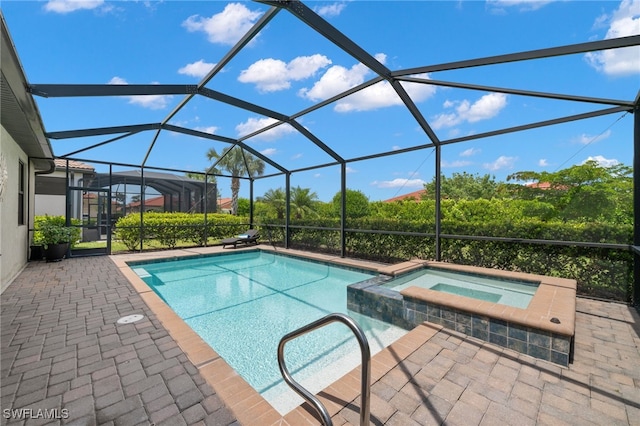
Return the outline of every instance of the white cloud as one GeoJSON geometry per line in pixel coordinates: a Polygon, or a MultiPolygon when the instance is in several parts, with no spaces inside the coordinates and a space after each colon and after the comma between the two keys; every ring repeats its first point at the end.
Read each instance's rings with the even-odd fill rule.
{"type": "Polygon", "coordinates": [[[481,151],[481,149],[475,148],[470,148],[466,150],[465,150],[459,154],[460,156],[465,157],[470,157],[479,154],[481,151]]]}
{"type": "Polygon", "coordinates": [[[346,173],[356,173],[357,171],[357,170],[351,167],[347,166],[345,169],[346,173]]]}
{"type": "Polygon", "coordinates": [[[421,179],[409,179],[397,178],[390,181],[373,181],[370,185],[380,188],[392,188],[409,187],[413,187],[422,188],[426,182],[421,179]]]}
{"type": "Polygon", "coordinates": [[[491,93],[483,96],[472,104],[468,100],[458,101],[447,101],[443,106],[446,108],[455,108],[455,111],[451,113],[445,113],[435,116],[431,124],[434,129],[439,129],[445,127],[452,127],[464,122],[472,123],[483,120],[489,119],[494,117],[507,105],[507,95],[500,93],[491,93]]]}
{"type": "MultiPolygon", "coordinates": [[[[172,95],[137,95],[133,96],[125,96],[129,101],[128,103],[140,106],[144,108],[155,110],[164,109],[168,106],[170,102],[173,97],[172,95]]],[[[115,76],[107,84],[120,85],[124,85],[128,84],[125,79],[115,76]]],[[[155,82],[151,84],[159,84],[155,82]]]]}
{"type": "Polygon", "coordinates": [[[547,159],[546,159],[543,158],[538,161],[538,165],[541,167],[547,167],[549,164],[547,159]]]}
{"type": "MultiPolygon", "coordinates": [[[[348,69],[342,66],[336,65],[329,68],[311,88],[304,88],[299,91],[299,95],[312,101],[322,101],[363,83],[368,76],[373,76],[373,72],[362,63],[358,63],[348,69]]],[[[337,102],[334,110],[338,112],[365,111],[403,104],[391,85],[386,80],[359,91],[337,102]]],[[[414,102],[420,102],[435,94],[435,87],[425,84],[405,82],[401,83],[414,102]]],[[[383,64],[386,62],[386,54],[379,53],[374,57],[383,64]]],[[[421,74],[414,77],[429,78],[427,74],[421,74]]]]}
{"type": "Polygon", "coordinates": [[[395,146],[392,146],[392,151],[396,151],[401,149],[401,147],[397,145],[393,145],[395,146]]]}
{"type": "Polygon", "coordinates": [[[302,158],[303,156],[303,154],[301,153],[296,153],[298,154],[294,154],[291,158],[292,160],[296,160],[302,158]]]}
{"type": "Polygon", "coordinates": [[[201,132],[211,134],[215,134],[218,130],[219,128],[215,126],[208,126],[206,127],[195,127],[194,129],[201,132]]]}
{"type": "Polygon", "coordinates": [[[470,165],[473,163],[470,161],[458,160],[450,162],[446,161],[442,161],[441,166],[444,168],[454,168],[465,167],[470,165]]]}
{"type": "Polygon", "coordinates": [[[314,7],[314,11],[321,16],[325,17],[329,17],[338,16],[343,11],[346,6],[346,3],[341,2],[339,3],[335,3],[318,7],[314,7]]]}
{"type": "Polygon", "coordinates": [[[608,130],[598,135],[594,135],[582,134],[577,137],[576,137],[574,141],[580,144],[586,145],[594,142],[609,138],[611,134],[611,130],[608,130]]]}
{"type": "Polygon", "coordinates": [[[370,70],[364,65],[359,63],[348,69],[338,65],[331,66],[314,85],[311,89],[304,88],[299,91],[299,95],[312,101],[321,101],[329,98],[364,82],[364,78],[370,70]]]}
{"type": "Polygon", "coordinates": [[[213,43],[227,45],[233,45],[243,36],[244,36],[260,17],[262,13],[259,11],[250,11],[245,5],[238,3],[231,3],[226,5],[223,11],[208,18],[195,15],[191,16],[184,21],[182,25],[190,32],[202,31],[206,33],[210,42],[213,43]]]}
{"type": "Polygon", "coordinates": [[[461,133],[460,129],[456,128],[452,128],[447,131],[447,137],[449,138],[453,138],[458,137],[461,133]]]}
{"type": "Polygon", "coordinates": [[[508,7],[513,7],[517,8],[521,11],[532,11],[537,10],[541,8],[545,5],[552,2],[550,0],[487,0],[487,5],[495,11],[496,9],[502,11],[508,7]]]}
{"type": "Polygon", "coordinates": [[[317,173],[312,176],[315,178],[319,178],[323,176],[321,173],[317,173]]]}
{"type": "Polygon", "coordinates": [[[121,85],[128,84],[125,79],[122,78],[117,76],[115,76],[107,83],[110,84],[117,85],[121,85]]]}
{"type": "MultiPolygon", "coordinates": [[[[371,110],[404,104],[392,86],[387,81],[383,81],[376,84],[349,96],[337,102],[335,109],[338,112],[361,111],[371,110]]],[[[415,103],[419,103],[432,96],[436,90],[435,86],[425,84],[402,82],[403,87],[415,103]]],[[[416,77],[428,78],[426,74],[421,75],[416,75],[416,77]]]]}
{"type": "Polygon", "coordinates": [[[607,167],[614,166],[620,164],[618,160],[614,159],[608,159],[600,155],[593,157],[589,156],[586,160],[584,160],[582,164],[586,163],[588,161],[593,161],[597,162],[599,166],[603,167],[607,167]]]}
{"type": "MultiPolygon", "coordinates": [[[[245,136],[270,125],[276,122],[277,120],[270,118],[249,118],[246,122],[238,124],[236,128],[239,137],[245,136]]],[[[288,124],[282,124],[274,128],[264,132],[254,137],[254,139],[273,140],[278,139],[288,134],[295,132],[295,129],[288,124]]]]}
{"type": "Polygon", "coordinates": [[[179,75],[180,74],[201,78],[205,77],[213,68],[217,64],[213,63],[208,63],[201,59],[201,60],[186,65],[178,70],[179,75]]]}
{"type": "Polygon", "coordinates": [[[104,0],[50,0],[45,4],[44,9],[49,12],[61,13],[63,14],[72,12],[80,10],[90,10],[94,9],[99,8],[104,5],[104,0]]]}
{"type": "Polygon", "coordinates": [[[271,156],[273,155],[278,151],[274,148],[268,148],[261,151],[259,152],[262,154],[266,156],[271,156]]]}
{"type": "Polygon", "coordinates": [[[252,64],[246,69],[242,71],[237,80],[243,83],[255,83],[261,92],[271,92],[290,88],[291,82],[305,79],[312,76],[320,69],[327,66],[332,63],[326,56],[318,54],[310,56],[300,56],[287,63],[280,60],[270,58],[266,59],[262,59],[252,64]]]}
{"type": "MultiPolygon", "coordinates": [[[[627,75],[640,73],[640,47],[628,47],[623,49],[607,50],[596,52],[590,52],[585,54],[585,58],[588,63],[598,71],[608,75],[627,75]]],[[[619,8],[613,12],[611,16],[602,16],[597,19],[595,23],[608,22],[609,27],[604,39],[615,38],[640,34],[640,0],[623,0],[620,4],[619,8]]]]}
{"type": "Polygon", "coordinates": [[[518,157],[501,156],[492,163],[484,163],[483,166],[486,169],[493,171],[504,169],[512,169],[518,157]]]}

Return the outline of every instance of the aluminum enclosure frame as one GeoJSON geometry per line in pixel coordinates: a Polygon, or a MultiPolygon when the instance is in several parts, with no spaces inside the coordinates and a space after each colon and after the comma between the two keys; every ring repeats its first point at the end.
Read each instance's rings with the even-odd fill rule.
{"type": "MultiPolygon", "coordinates": [[[[139,166],[144,169],[161,131],[176,132],[226,143],[231,147],[238,146],[275,168],[279,172],[266,176],[224,176],[249,179],[251,183],[251,207],[253,203],[253,180],[280,175],[285,175],[287,196],[290,190],[290,177],[292,173],[339,165],[341,172],[342,210],[341,233],[341,255],[345,257],[346,203],[346,167],[349,163],[373,159],[431,148],[435,148],[436,192],[436,258],[440,260],[441,219],[440,204],[441,148],[446,145],[613,114],[626,113],[634,114],[634,226],[633,245],[629,247],[634,256],[634,290],[633,303],[640,304],[640,116],[640,91],[630,100],[597,98],[556,93],[539,92],[505,87],[486,86],[453,81],[431,80],[414,77],[415,74],[449,70],[462,69],[533,60],[636,46],[640,46],[640,35],[603,40],[425,66],[392,71],[340,31],[299,0],[285,1],[257,0],[271,7],[197,85],[134,85],[28,84],[28,90],[33,96],[50,97],[116,96],[131,95],[185,95],[182,100],[161,122],[111,127],[50,132],[45,135],[50,139],[62,139],[88,136],[117,135],[99,143],[59,156],[59,158],[75,159],[75,155],[95,147],[108,144],[141,132],[154,132],[143,160],[139,166]],[[377,74],[374,78],[304,110],[287,115],[204,87],[281,11],[288,12],[326,39],[377,74]],[[579,102],[601,106],[598,110],[446,140],[440,140],[407,92],[402,86],[401,82],[407,82],[480,91],[487,91],[541,98],[579,102]],[[330,141],[324,141],[300,124],[299,119],[310,113],[382,81],[389,83],[430,142],[390,152],[382,152],[354,158],[344,158],[332,149],[330,141]],[[275,123],[240,138],[232,138],[202,132],[169,124],[170,120],[196,96],[201,96],[274,119],[275,123]],[[266,131],[285,124],[290,125],[330,157],[330,161],[299,169],[289,169],[248,146],[245,141],[266,131]]],[[[287,201],[286,235],[288,236],[290,209],[287,201]]],[[[222,158],[208,169],[213,170],[222,158]]],[[[288,247],[288,237],[284,245],[288,247]]]]}

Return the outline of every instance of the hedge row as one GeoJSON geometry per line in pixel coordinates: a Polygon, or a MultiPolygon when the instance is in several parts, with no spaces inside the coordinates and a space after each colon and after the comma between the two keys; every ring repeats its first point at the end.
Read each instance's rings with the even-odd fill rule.
{"type": "MultiPolygon", "coordinates": [[[[445,236],[441,242],[441,259],[448,262],[575,279],[578,283],[578,294],[626,302],[631,298],[633,275],[633,259],[630,250],[590,248],[521,242],[489,241],[447,237],[445,235],[496,236],[508,238],[631,244],[633,228],[603,224],[552,223],[537,221],[510,223],[506,222],[464,223],[444,220],[441,225],[441,231],[445,236]]],[[[351,257],[386,262],[397,262],[414,258],[435,259],[434,223],[375,218],[349,219],[345,239],[346,255],[351,257]],[[390,232],[428,234],[426,235],[410,235],[387,233],[390,232]]],[[[208,214],[206,227],[203,214],[172,213],[145,213],[144,226],[140,227],[140,214],[130,214],[116,222],[116,234],[130,250],[138,250],[141,239],[154,239],[167,248],[173,248],[180,240],[201,247],[208,238],[218,240],[246,231],[246,218],[223,214],[208,214]]],[[[289,235],[290,248],[340,254],[340,220],[326,218],[295,221],[289,235]]],[[[261,226],[263,241],[278,245],[284,244],[284,230],[282,223],[275,226],[261,226]]]]}
{"type": "Polygon", "coordinates": [[[116,222],[115,229],[116,238],[122,241],[129,250],[139,250],[141,240],[156,240],[162,245],[168,248],[174,248],[180,241],[187,242],[196,246],[204,246],[208,239],[219,240],[246,231],[246,219],[226,214],[208,214],[205,227],[205,214],[175,213],[166,213],[148,212],[143,215],[144,219],[142,227],[140,213],[133,213],[121,218],[116,222]]]}
{"type": "MultiPolygon", "coordinates": [[[[516,242],[476,240],[444,237],[441,243],[441,259],[447,262],[575,279],[578,283],[578,293],[582,295],[626,302],[630,301],[633,279],[633,258],[630,251],[622,249],[609,249],[516,242]]],[[[369,230],[406,232],[433,234],[436,225],[423,222],[401,222],[390,220],[365,218],[361,220],[350,220],[347,228],[359,231],[348,231],[345,236],[346,255],[350,257],[386,262],[396,262],[414,258],[435,259],[435,242],[434,237],[365,232],[369,230]]],[[[443,221],[442,234],[478,236],[498,236],[510,238],[631,244],[632,227],[610,226],[603,224],[582,224],[533,222],[512,224],[504,223],[464,224],[443,221]]],[[[326,252],[340,254],[340,233],[336,230],[322,230],[293,227],[290,232],[289,244],[293,248],[326,252]]],[[[316,220],[307,222],[297,221],[295,225],[339,228],[339,220],[316,220]]],[[[280,227],[269,227],[272,240],[280,245],[284,240],[284,229],[280,227]]]]}

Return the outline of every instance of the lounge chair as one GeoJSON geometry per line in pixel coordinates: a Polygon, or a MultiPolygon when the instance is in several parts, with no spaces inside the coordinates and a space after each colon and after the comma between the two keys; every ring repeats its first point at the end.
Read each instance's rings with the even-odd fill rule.
{"type": "Polygon", "coordinates": [[[248,246],[252,244],[258,244],[258,240],[260,236],[257,230],[253,229],[250,229],[243,234],[234,237],[228,238],[222,240],[222,245],[224,249],[227,245],[233,245],[235,249],[240,242],[248,246]]]}

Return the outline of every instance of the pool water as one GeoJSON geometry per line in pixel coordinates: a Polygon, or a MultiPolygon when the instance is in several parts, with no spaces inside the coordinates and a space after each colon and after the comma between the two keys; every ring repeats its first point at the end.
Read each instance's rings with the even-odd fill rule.
{"type": "MultiPolygon", "coordinates": [[[[131,267],[157,294],[237,372],[283,415],[301,403],[302,399],[283,382],[277,363],[277,347],[280,339],[287,333],[333,312],[340,312],[351,316],[365,332],[373,355],[406,333],[403,329],[347,310],[347,286],[373,277],[372,273],[347,269],[297,258],[259,251],[149,263],[131,263],[131,267]]],[[[318,392],[360,364],[360,350],[353,333],[344,324],[334,323],[287,343],[285,353],[286,364],[294,378],[313,393],[318,392]]]]}
{"type": "Polygon", "coordinates": [[[385,286],[397,291],[414,286],[500,304],[526,309],[537,290],[539,282],[519,281],[466,273],[454,272],[428,268],[410,273],[397,278],[385,284],[385,286]]]}

